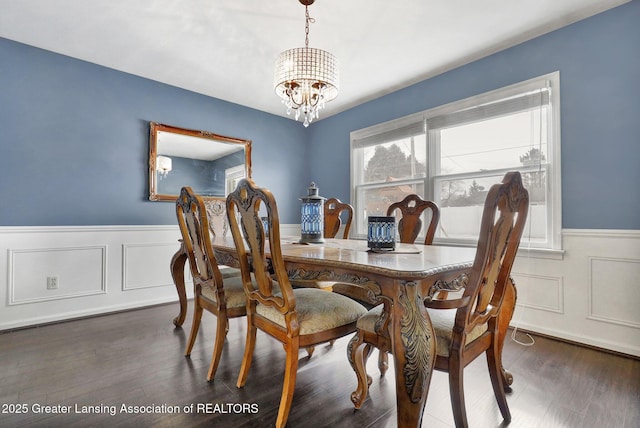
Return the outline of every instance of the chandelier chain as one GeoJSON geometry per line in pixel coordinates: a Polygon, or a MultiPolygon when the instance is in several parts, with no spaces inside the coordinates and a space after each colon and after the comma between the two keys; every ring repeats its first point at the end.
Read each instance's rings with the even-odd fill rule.
{"type": "Polygon", "coordinates": [[[309,13],[308,6],[305,6],[305,18],[306,16],[305,25],[305,47],[309,48],[308,47],[309,43],[309,24],[311,23],[315,23],[315,19],[310,17],[309,13]]]}

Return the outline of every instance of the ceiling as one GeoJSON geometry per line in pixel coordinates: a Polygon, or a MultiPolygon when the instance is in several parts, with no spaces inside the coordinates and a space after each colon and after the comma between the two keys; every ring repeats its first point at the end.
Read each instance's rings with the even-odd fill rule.
{"type": "MultiPolygon", "coordinates": [[[[304,7],[296,0],[5,0],[0,0],[0,37],[16,41],[256,109],[286,117],[286,110],[273,90],[273,70],[275,59],[282,50],[304,46],[304,7]]],[[[321,112],[322,119],[362,103],[624,3],[630,0],[467,0],[317,0],[309,9],[315,23],[311,24],[309,46],[331,51],[340,61],[340,95],[321,112]]]]}

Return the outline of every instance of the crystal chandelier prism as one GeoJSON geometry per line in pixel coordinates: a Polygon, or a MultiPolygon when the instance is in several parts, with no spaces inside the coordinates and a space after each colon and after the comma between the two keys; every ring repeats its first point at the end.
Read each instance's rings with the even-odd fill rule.
{"type": "Polygon", "coordinates": [[[280,97],[287,108],[288,115],[295,109],[295,119],[298,120],[302,114],[304,121],[304,126],[308,127],[312,120],[319,117],[318,113],[324,106],[326,102],[334,99],[338,94],[339,79],[338,74],[338,64],[334,55],[326,51],[309,47],[309,24],[316,21],[309,16],[308,6],[313,4],[315,0],[299,0],[305,7],[306,22],[305,27],[305,47],[286,50],[278,56],[275,66],[274,82],[276,94],[280,97]]]}

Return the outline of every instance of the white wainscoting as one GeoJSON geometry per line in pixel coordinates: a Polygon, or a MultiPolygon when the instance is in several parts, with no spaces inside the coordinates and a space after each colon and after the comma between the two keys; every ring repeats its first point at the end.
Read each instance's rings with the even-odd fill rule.
{"type": "MultiPolygon", "coordinates": [[[[0,249],[7,255],[0,260],[0,278],[7,278],[0,293],[0,331],[15,328],[168,302],[177,301],[177,295],[170,274],[169,263],[178,246],[179,232],[176,226],[97,226],[93,227],[0,227],[0,249]],[[59,289],[47,290],[47,277],[57,277],[59,289]]],[[[523,251],[514,265],[513,274],[518,288],[518,304],[512,325],[528,330],[640,357],[640,257],[640,231],[592,230],[563,230],[564,255],[560,257],[537,256],[532,252],[523,251]]],[[[281,225],[282,236],[299,236],[299,225],[281,225]]],[[[192,290],[187,282],[187,291],[191,298],[192,290]]]]}
{"type": "Polygon", "coordinates": [[[604,230],[563,230],[564,255],[561,259],[538,258],[524,254],[518,257],[512,272],[518,291],[517,307],[511,325],[536,332],[631,355],[640,356],[640,259],[640,231],[604,230]]]}
{"type": "MultiPolygon", "coordinates": [[[[177,225],[164,226],[11,227],[0,227],[0,251],[7,256],[0,258],[0,283],[0,331],[169,302],[177,301],[177,294],[170,274],[169,263],[174,253],[178,250],[180,234],[177,225]],[[48,277],[56,277],[58,284],[58,289],[47,289],[48,277]]],[[[282,235],[300,235],[299,225],[281,225],[282,235]]],[[[187,281],[188,298],[193,296],[192,288],[187,281]]],[[[167,325],[171,325],[172,319],[167,319],[167,325]]],[[[191,275],[185,272],[188,282],[191,275]]]]}

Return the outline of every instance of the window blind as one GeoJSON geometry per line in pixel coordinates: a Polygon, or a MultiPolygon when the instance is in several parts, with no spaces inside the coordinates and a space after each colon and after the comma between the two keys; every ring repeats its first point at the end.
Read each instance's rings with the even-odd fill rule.
{"type": "Polygon", "coordinates": [[[549,104],[550,96],[548,88],[541,88],[535,92],[529,93],[495,102],[451,113],[432,117],[427,119],[427,127],[431,130],[463,125],[489,118],[493,118],[506,115],[543,107],[549,104]]]}
{"type": "Polygon", "coordinates": [[[425,134],[425,123],[423,118],[418,121],[415,121],[396,128],[384,131],[374,134],[358,138],[356,137],[353,141],[355,148],[362,148],[412,137],[418,135],[425,134]]]}

